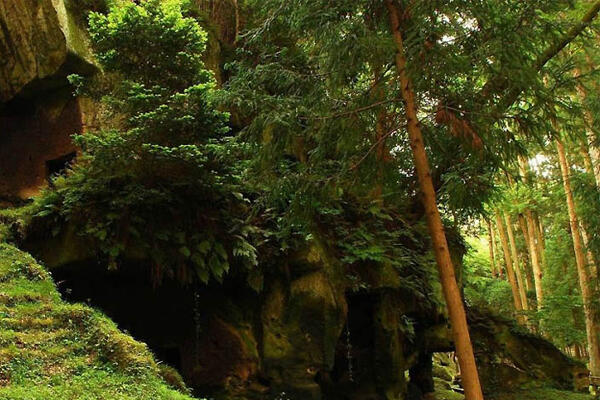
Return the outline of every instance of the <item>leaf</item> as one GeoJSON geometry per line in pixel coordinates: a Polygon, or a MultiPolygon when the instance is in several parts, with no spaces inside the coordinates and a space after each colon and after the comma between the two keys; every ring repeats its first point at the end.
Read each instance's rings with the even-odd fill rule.
{"type": "Polygon", "coordinates": [[[203,268],[196,268],[196,275],[197,275],[199,280],[204,283],[207,284],[209,280],[209,274],[207,270],[203,268]]]}
{"type": "Polygon", "coordinates": [[[189,258],[191,256],[191,252],[189,248],[185,246],[183,246],[179,248],[179,253],[183,255],[184,257],[189,258]]]}
{"type": "Polygon", "coordinates": [[[205,268],[206,266],[205,261],[203,257],[197,253],[194,253],[191,258],[192,262],[198,267],[205,268]]]}
{"type": "Polygon", "coordinates": [[[216,244],[215,242],[215,248],[216,252],[220,255],[222,259],[227,260],[228,258],[227,252],[226,251],[222,244],[217,242],[216,244]]]}
{"type": "Polygon", "coordinates": [[[109,250],[109,255],[112,257],[117,257],[119,255],[120,251],[119,247],[117,246],[111,246],[109,250]]]}
{"type": "Polygon", "coordinates": [[[209,241],[205,240],[198,244],[196,247],[199,252],[203,254],[207,254],[211,247],[211,243],[209,241]]]}
{"type": "Polygon", "coordinates": [[[264,284],[264,276],[260,270],[256,269],[252,269],[254,270],[250,270],[248,274],[247,281],[250,287],[257,292],[261,292],[263,290],[264,284]]]}

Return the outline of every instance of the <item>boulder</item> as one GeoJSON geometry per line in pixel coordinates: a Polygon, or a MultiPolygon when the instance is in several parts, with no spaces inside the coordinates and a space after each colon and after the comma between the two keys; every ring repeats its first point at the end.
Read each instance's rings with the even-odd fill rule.
{"type": "Polygon", "coordinates": [[[2,56],[0,62],[0,103],[5,103],[16,97],[36,96],[39,91],[66,85],[66,76],[70,73],[78,73],[93,70],[93,61],[84,27],[84,16],[80,13],[85,7],[77,6],[73,0],[13,0],[0,3],[0,52],[2,56]]]}

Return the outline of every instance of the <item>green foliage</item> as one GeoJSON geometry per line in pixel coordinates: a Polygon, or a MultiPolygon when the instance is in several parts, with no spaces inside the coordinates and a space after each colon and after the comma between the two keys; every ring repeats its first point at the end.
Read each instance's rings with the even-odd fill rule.
{"type": "MultiPolygon", "coordinates": [[[[376,268],[391,268],[399,279],[396,283],[393,279],[383,284],[397,285],[425,304],[432,306],[441,304],[441,297],[434,291],[437,274],[434,261],[428,251],[425,226],[421,225],[413,226],[398,216],[398,210],[392,207],[386,208],[378,204],[372,204],[368,207],[362,208],[357,204],[341,201],[336,209],[320,209],[318,231],[331,245],[336,256],[344,266],[353,289],[365,289],[369,286],[359,278],[362,274],[369,275],[369,271],[376,268]]],[[[385,280],[385,274],[381,273],[385,280]]]]}
{"type": "Polygon", "coordinates": [[[491,273],[491,261],[486,248],[487,244],[482,243],[483,238],[468,238],[468,244],[469,246],[463,264],[465,288],[465,297],[468,303],[477,309],[491,309],[496,313],[506,317],[511,318],[514,309],[511,289],[509,283],[505,280],[501,280],[493,277],[491,273]]]}
{"type": "Polygon", "coordinates": [[[548,268],[544,275],[543,284],[545,292],[545,306],[540,315],[542,325],[552,339],[554,343],[562,347],[584,342],[586,341],[582,299],[581,299],[573,249],[570,232],[563,228],[568,224],[568,219],[563,215],[555,220],[556,224],[551,226],[546,242],[546,249],[548,268]]]}
{"type": "Polygon", "coordinates": [[[80,92],[99,98],[112,114],[106,128],[74,137],[75,141],[83,150],[82,156],[69,175],[55,180],[54,188],[43,195],[38,216],[48,218],[55,217],[74,225],[105,254],[111,267],[117,267],[120,256],[150,259],[157,282],[166,272],[185,282],[196,280],[207,282],[211,276],[221,280],[233,264],[252,266],[257,264],[256,251],[249,241],[250,232],[244,219],[245,200],[239,188],[243,164],[243,149],[228,136],[228,114],[217,110],[212,100],[216,88],[212,73],[205,69],[201,60],[207,36],[195,20],[184,16],[180,2],[149,0],[138,5],[130,3],[111,8],[109,14],[91,13],[89,21],[89,29],[94,51],[104,71],[102,76],[89,80],[74,75],[70,78],[80,92]]]}

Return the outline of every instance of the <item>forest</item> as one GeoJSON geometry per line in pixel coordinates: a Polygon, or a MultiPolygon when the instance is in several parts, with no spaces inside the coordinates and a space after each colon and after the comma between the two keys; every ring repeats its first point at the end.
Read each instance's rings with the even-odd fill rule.
{"type": "Polygon", "coordinates": [[[600,398],[600,68],[600,0],[0,0],[0,400],[590,400],[600,398]]]}

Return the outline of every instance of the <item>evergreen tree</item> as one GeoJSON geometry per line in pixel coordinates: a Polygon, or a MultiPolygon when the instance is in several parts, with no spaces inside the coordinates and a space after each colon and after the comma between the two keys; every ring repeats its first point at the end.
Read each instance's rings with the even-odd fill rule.
{"type": "Polygon", "coordinates": [[[184,282],[195,280],[207,282],[210,276],[221,279],[233,262],[256,264],[255,249],[247,240],[249,232],[245,221],[243,196],[240,192],[240,176],[243,162],[239,161],[239,149],[228,137],[228,114],[216,109],[213,103],[215,84],[212,73],[204,68],[202,57],[208,38],[195,19],[185,16],[179,2],[148,0],[137,4],[131,3],[113,7],[107,14],[91,13],[89,27],[93,49],[104,73],[90,81],[77,76],[70,77],[82,93],[97,97],[105,106],[109,117],[103,129],[75,137],[75,141],[82,149],[82,156],[68,177],[56,180],[54,190],[44,200],[49,203],[41,215],[54,212],[71,223],[106,254],[112,267],[116,267],[120,257],[147,259],[151,264],[154,277],[158,282],[166,272],[184,282]]]}

